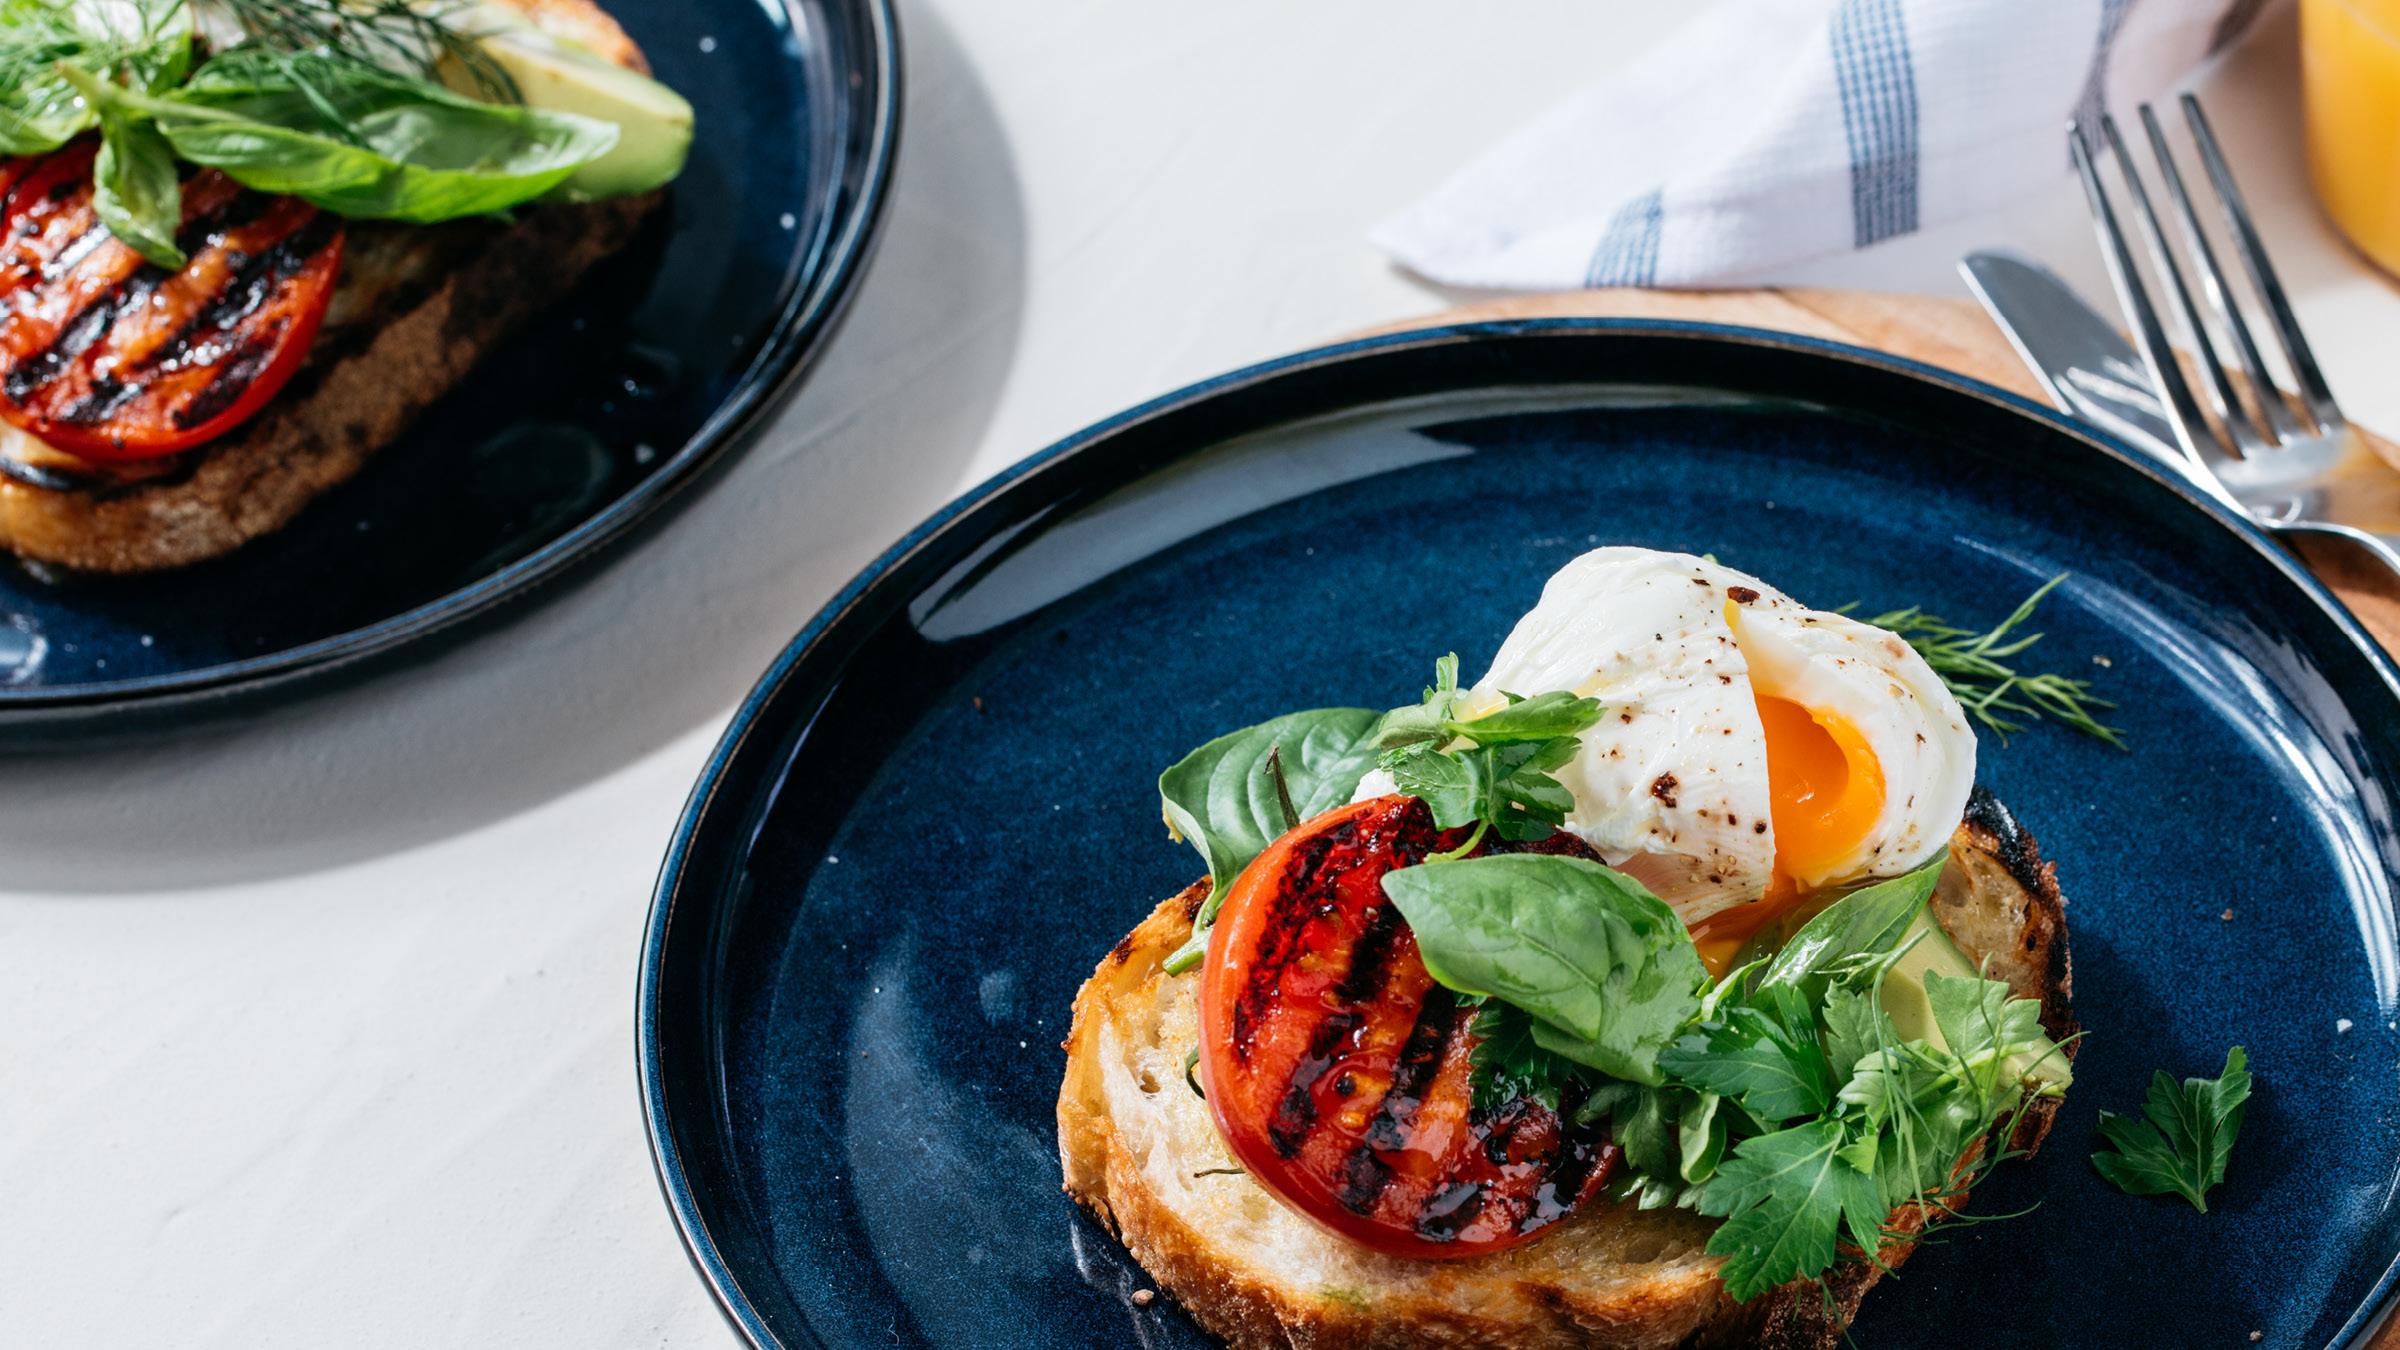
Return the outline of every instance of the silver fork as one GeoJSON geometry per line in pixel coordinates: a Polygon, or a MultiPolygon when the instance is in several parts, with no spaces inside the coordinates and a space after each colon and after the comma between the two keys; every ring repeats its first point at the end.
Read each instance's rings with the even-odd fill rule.
{"type": "Polygon", "coordinates": [[[2109,274],[2154,384],[2162,393],[2193,483],[2264,528],[2343,535],[2366,547],[2400,576],[2400,474],[2384,463],[2342,416],[2303,335],[2199,101],[2187,92],[2179,100],[2230,237],[2299,388],[2296,399],[2275,384],[2200,221],[2159,119],[2147,103],[2138,110],[2149,145],[2218,334],[2227,338],[2241,371],[2240,381],[2228,370],[2166,237],[2144,181],[2112,117],[2101,119],[2154,267],[2190,339],[2208,401],[2205,414],[2143,283],[2081,127],[2069,128],[2070,153],[2083,184],[2109,274]]]}

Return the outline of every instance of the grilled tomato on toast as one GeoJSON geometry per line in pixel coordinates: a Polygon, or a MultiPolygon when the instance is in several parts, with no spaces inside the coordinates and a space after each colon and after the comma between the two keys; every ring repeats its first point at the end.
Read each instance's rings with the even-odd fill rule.
{"type": "MultiPolygon", "coordinates": [[[[1429,975],[1408,924],[1381,891],[1384,874],[1465,842],[1467,830],[1440,831],[1422,800],[1397,794],[1337,808],[1284,835],[1255,859],[1231,885],[1210,939],[1199,1004],[1202,1083],[1220,1133],[1235,1159],[1260,1185],[1324,1228],[1374,1250],[1410,1258],[1462,1257],[1504,1248],[1540,1233],[1600,1190],[1619,1157],[1603,1125],[1573,1126],[1574,1099],[1552,1108],[1522,1096],[1476,1108],[1470,1084],[1474,1008],[1429,975]]],[[[1590,855],[1573,835],[1557,834],[1539,844],[1497,847],[1590,855]]]]}
{"type": "Polygon", "coordinates": [[[161,268],[109,233],[94,206],[95,136],[86,136],[47,156],[16,158],[0,166],[6,201],[0,210],[0,417],[60,449],[96,460],[123,461],[167,455],[208,441],[248,418],[273,397],[298,368],[325,312],[343,254],[342,220],[296,197],[261,194],[212,169],[195,172],[183,181],[181,245],[191,258],[180,271],[161,268]]]}

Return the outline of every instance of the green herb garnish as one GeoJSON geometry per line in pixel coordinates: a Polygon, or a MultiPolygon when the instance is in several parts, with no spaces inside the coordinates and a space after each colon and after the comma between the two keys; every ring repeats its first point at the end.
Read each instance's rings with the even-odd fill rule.
{"type": "Polygon", "coordinates": [[[2243,1046],[2229,1049],[2223,1071],[2215,1078],[2185,1078],[2179,1086],[2164,1070],[2155,1072],[2145,1102],[2146,1120],[2101,1111],[2098,1128],[2115,1150],[2095,1151],[2092,1164],[2109,1183],[2130,1194],[2180,1194],[2201,1212],[2206,1212],[2205,1192],[2224,1180],[2231,1150],[2239,1132],[2252,1083],[2243,1046]]]}
{"type": "Polygon", "coordinates": [[[449,21],[452,16],[473,11],[473,3],[414,3],[410,0],[200,0],[207,8],[226,17],[257,48],[279,54],[322,53],[388,70],[436,78],[444,63],[453,63],[468,76],[477,94],[492,103],[521,102],[518,88],[505,69],[471,35],[449,21]]]}
{"type": "Polygon", "coordinates": [[[114,234],[159,266],[182,267],[179,160],[214,167],[254,190],[295,195],[347,216],[427,222],[498,213],[548,193],[616,147],[620,132],[610,121],[522,106],[515,84],[474,33],[450,21],[467,7],[391,0],[0,0],[0,154],[41,155],[96,127],[103,142],[95,173],[94,210],[114,234]],[[204,30],[225,45],[205,51],[195,33],[204,30]]]}
{"type": "Polygon", "coordinates": [[[1194,750],[1159,776],[1164,817],[1174,837],[1192,844],[1207,864],[1212,885],[1189,941],[1165,963],[1170,974],[1192,968],[1204,952],[1209,928],[1228,888],[1246,865],[1292,825],[1347,801],[1378,755],[1375,733],[1381,717],[1369,709],[1333,708],[1292,713],[1215,739],[1194,750]]]}
{"type": "Polygon", "coordinates": [[[1598,703],[1561,693],[1516,700],[1484,717],[1461,720],[1455,716],[1464,693],[1458,686],[1455,654],[1436,661],[1436,682],[1417,703],[1379,715],[1369,709],[1333,708],[1293,713],[1211,740],[1162,773],[1159,782],[1165,818],[1175,837],[1192,843],[1208,866],[1212,885],[1189,940],[1164,965],[1169,974],[1189,970],[1200,961],[1215,915],[1235,877],[1267,846],[1297,824],[1350,800],[1367,771],[1381,763],[1402,790],[1423,798],[1444,830],[1473,823],[1477,828],[1453,856],[1470,853],[1491,828],[1510,840],[1539,840],[1563,822],[1573,798],[1548,772],[1566,763],[1578,746],[1576,734],[1599,718],[1598,703]]]}
{"type": "Polygon", "coordinates": [[[1999,1147],[2033,1093],[2058,1093],[2069,1079],[2064,1056],[2040,1029],[2036,1002],[2013,998],[2002,981],[1927,973],[1924,986],[1942,1041],[1900,1040],[1881,992],[1931,894],[1941,862],[1849,895],[1809,921],[1780,952],[1709,985],[1688,934],[1665,905],[1628,878],[1578,859],[1510,854],[1389,872],[1383,887],[1410,922],[1430,971],[1446,987],[1484,1000],[1475,1018],[1474,1098],[1486,1106],[1516,1095],[1563,1103],[1583,1123],[1606,1117],[1627,1164],[1619,1192],[1646,1207],[1678,1204],[1725,1220],[1709,1243],[1731,1297],[1742,1300],[1794,1279],[1821,1278],[1845,1240],[1868,1260],[1897,1235],[1887,1226],[1894,1211],[1916,1204],[1933,1224],[1966,1220],[1951,1204],[2004,1150],[1999,1147]],[[1961,1161],[1985,1139],[1993,1141],[1972,1164],[1961,1161]]]}
{"type": "Polygon", "coordinates": [[[1427,968],[1437,981],[1456,992],[1501,1000],[1532,1016],[1528,1031],[1535,1046],[1575,1063],[1631,1082],[1658,1083],[1660,1054],[1698,1011],[1709,977],[1690,939],[1673,910],[1630,877],[1583,859],[1535,854],[1506,854],[1392,870],[1382,878],[1382,889],[1408,922],[1427,968]]]}
{"type": "Polygon", "coordinates": [[[1559,828],[1574,805],[1573,796],[1551,773],[1571,761],[1580,746],[1579,733],[1597,721],[1602,711],[1597,700],[1554,691],[1528,699],[1504,694],[1507,704],[1477,718],[1456,717],[1466,692],[1456,686],[1457,657],[1450,653],[1436,662],[1436,684],[1425,691],[1422,703],[1393,710],[1381,722],[1375,740],[1384,749],[1379,762],[1401,791],[1421,798],[1444,830],[1473,824],[1473,834],[1448,857],[1464,857],[1491,831],[1510,841],[1537,841],[1559,828]]]}
{"type": "Polygon", "coordinates": [[[1916,607],[1888,612],[1865,621],[1898,634],[1919,652],[1963,706],[2002,737],[2025,728],[2008,714],[2039,720],[2046,715],[2118,748],[2126,748],[2121,732],[2098,721],[2092,711],[2117,706],[2093,694],[2090,682],[2052,673],[2023,675],[2004,662],[2040,641],[2044,634],[2035,633],[2009,640],[2010,633],[2029,619],[2038,603],[2068,577],[2064,572],[2042,585],[1998,625],[1981,634],[1957,627],[1916,607]]]}

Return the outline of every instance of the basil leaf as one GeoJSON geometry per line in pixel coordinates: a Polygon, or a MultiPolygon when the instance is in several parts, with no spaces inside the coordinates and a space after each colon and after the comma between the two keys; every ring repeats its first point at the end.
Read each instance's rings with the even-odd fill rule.
{"type": "Polygon", "coordinates": [[[1598,721],[1602,711],[1600,701],[1555,690],[1500,708],[1485,716],[1463,721],[1445,720],[1441,729],[1447,734],[1487,746],[1519,741],[1546,741],[1561,737],[1574,737],[1598,721]]]}
{"type": "Polygon", "coordinates": [[[1948,855],[1905,875],[1861,890],[1842,898],[1805,924],[1765,966],[1757,987],[1788,985],[1800,990],[1811,1003],[1822,1001],[1830,968],[1852,957],[1889,952],[1903,939],[1911,922],[1932,893],[1948,855]]]}
{"type": "Polygon", "coordinates": [[[1348,801],[1376,757],[1371,735],[1378,716],[1368,709],[1334,708],[1291,713],[1217,738],[1191,752],[1160,775],[1159,788],[1169,824],[1200,853],[1209,870],[1213,892],[1202,914],[1203,924],[1211,919],[1235,876],[1288,828],[1266,758],[1280,747],[1279,761],[1296,814],[1304,821],[1348,801]]]}
{"type": "Polygon", "coordinates": [[[158,92],[180,83],[189,67],[191,21],[188,5],[177,0],[0,0],[0,155],[46,154],[97,124],[95,105],[60,67],[66,64],[90,81],[121,80],[140,92],[158,92]]]}
{"type": "Polygon", "coordinates": [[[540,196],[614,147],[620,133],[613,124],[572,114],[476,102],[420,79],[394,74],[364,62],[314,54],[288,55],[238,47],[208,62],[187,84],[163,98],[142,102],[181,157],[216,167],[255,190],[296,195],[352,218],[385,218],[424,223],[501,211],[540,196]]]}
{"type": "MultiPolygon", "coordinates": [[[[36,155],[51,152],[93,125],[94,117],[71,83],[51,71],[0,91],[0,155],[36,155]]],[[[53,60],[68,59],[64,53],[53,60]]]]}
{"type": "Polygon", "coordinates": [[[94,211],[113,234],[152,263],[171,270],[180,270],[188,260],[175,241],[182,222],[181,177],[170,145],[149,120],[125,116],[111,107],[100,114],[103,142],[94,165],[94,211]]]}
{"type": "Polygon", "coordinates": [[[1381,887],[1410,924],[1430,974],[1453,991],[1499,998],[1535,1016],[1534,1039],[1544,1048],[1612,1076],[1646,1084],[1660,1083],[1656,1057],[1695,1014],[1708,977],[1687,933],[1670,908],[1629,877],[1579,858],[1513,853],[1406,868],[1385,874],[1381,887]]]}

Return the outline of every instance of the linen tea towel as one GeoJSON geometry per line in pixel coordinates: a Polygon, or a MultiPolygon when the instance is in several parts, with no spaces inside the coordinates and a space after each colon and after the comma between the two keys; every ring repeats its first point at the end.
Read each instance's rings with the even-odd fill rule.
{"type": "Polygon", "coordinates": [[[2123,120],[2242,35],[2272,0],[1723,0],[1629,68],[1585,90],[1492,149],[1424,200],[1376,228],[1371,242],[1424,277],[1455,286],[1551,289],[1617,285],[1696,285],[1855,248],[2000,206],[2069,172],[2064,130],[2073,117],[2095,138],[2103,109],[2123,120]]]}

